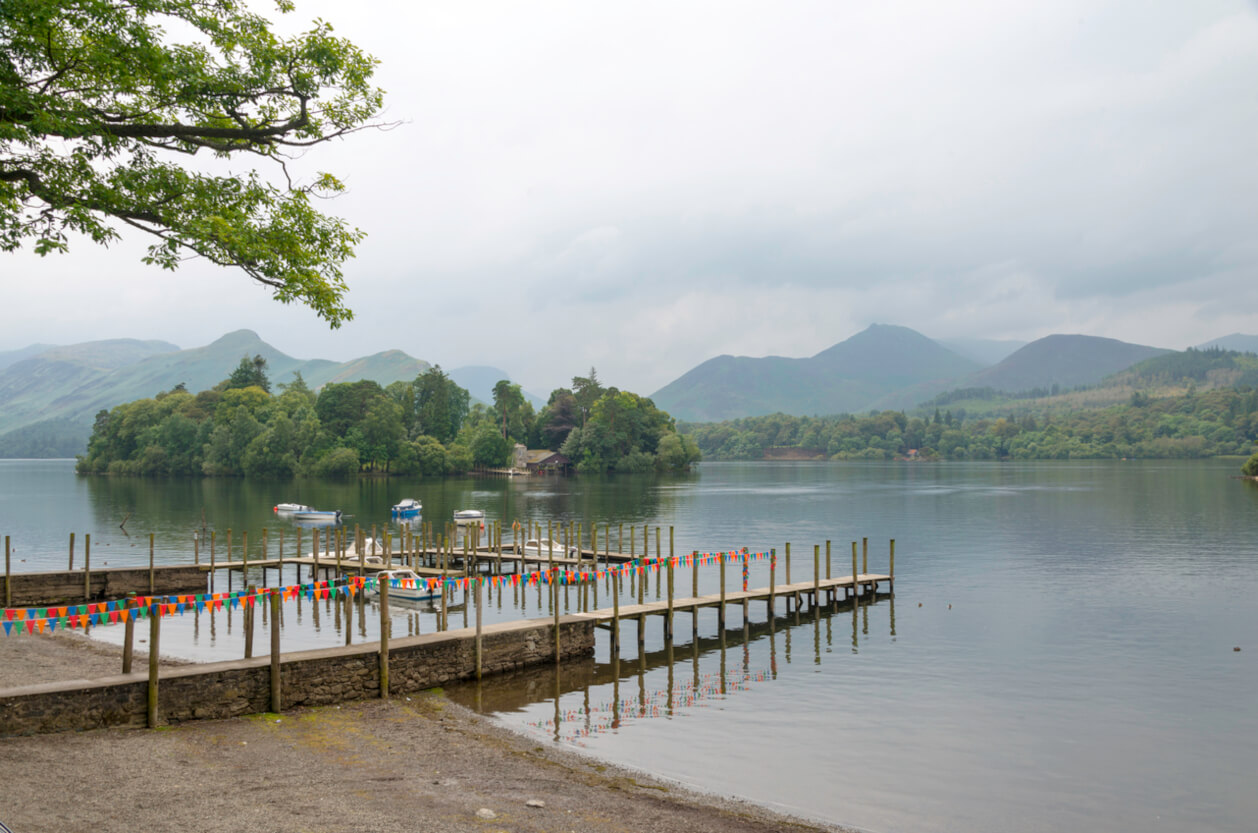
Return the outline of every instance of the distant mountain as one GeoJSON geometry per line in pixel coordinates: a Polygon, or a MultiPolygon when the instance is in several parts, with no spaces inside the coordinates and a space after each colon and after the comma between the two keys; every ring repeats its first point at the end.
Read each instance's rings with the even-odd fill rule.
{"type": "Polygon", "coordinates": [[[36,343],[23,348],[7,351],[0,351],[0,370],[16,362],[29,358],[53,347],[55,345],[36,343]]]}
{"type": "Polygon", "coordinates": [[[989,387],[1003,391],[1014,392],[1040,388],[1051,388],[1055,384],[1063,388],[1094,384],[1111,374],[1121,371],[1140,361],[1171,352],[1166,349],[1132,344],[1112,339],[1081,335],[1053,335],[1031,342],[994,366],[973,374],[954,387],[989,387]]]}
{"type": "Polygon", "coordinates": [[[689,421],[715,421],[780,412],[800,415],[823,415],[863,411],[896,392],[911,388],[936,393],[951,386],[951,382],[977,370],[980,366],[909,328],[875,324],[864,331],[809,358],[800,359],[771,356],[762,358],[720,356],[702,363],[651,396],[656,405],[678,419],[689,421]]]}
{"type": "Polygon", "coordinates": [[[1218,348],[1240,352],[1258,353],[1258,335],[1247,335],[1236,333],[1195,346],[1200,350],[1212,348],[1218,348]]]}
{"type": "Polygon", "coordinates": [[[985,366],[995,365],[1026,345],[1026,341],[1006,340],[974,339],[935,339],[936,342],[948,349],[985,366]]]}
{"type": "Polygon", "coordinates": [[[328,383],[371,379],[385,385],[398,380],[412,380],[430,365],[395,349],[346,362],[297,359],[280,352],[250,330],[238,330],[202,347],[185,350],[164,342],[110,341],[49,348],[0,370],[0,450],[14,456],[28,456],[27,448],[66,448],[68,425],[81,427],[80,453],[85,447],[95,413],[119,404],[156,395],[181,383],[194,392],[210,388],[229,376],[242,357],[260,355],[268,361],[268,374],[273,384],[291,381],[299,371],[309,386],[316,389],[328,383]]]}
{"type": "MultiPolygon", "coordinates": [[[[493,403],[493,387],[501,380],[511,380],[506,371],[490,366],[464,366],[447,371],[448,375],[460,386],[468,390],[473,399],[478,400],[488,405],[493,403]]],[[[523,396],[538,410],[546,404],[546,400],[522,389],[523,396]]]]}

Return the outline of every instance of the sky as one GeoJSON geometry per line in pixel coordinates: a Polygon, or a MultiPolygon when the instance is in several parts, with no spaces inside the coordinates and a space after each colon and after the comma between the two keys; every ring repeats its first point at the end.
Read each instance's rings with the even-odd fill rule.
{"type": "Polygon", "coordinates": [[[149,241],[134,231],[106,250],[77,240],[68,255],[0,254],[8,303],[0,350],[110,338],[163,339],[189,349],[244,327],[291,356],[343,360],[393,348],[442,366],[493,365],[541,397],[595,366],[603,382],[647,395],[717,354],[810,356],[876,323],[908,326],[930,337],[1029,340],[1056,333],[1080,333],[1175,349],[1258,328],[1258,8],[1256,0],[1020,0],[764,2],[446,2],[297,0],[297,12],[282,17],[260,0],[256,7],[291,30],[319,17],[377,58],[391,130],[364,132],[311,150],[293,167],[308,178],[326,169],[350,188],[325,208],[368,234],[345,271],[354,320],[334,332],[304,306],[283,306],[241,273],[193,261],[172,274],[139,262],[149,241]]]}

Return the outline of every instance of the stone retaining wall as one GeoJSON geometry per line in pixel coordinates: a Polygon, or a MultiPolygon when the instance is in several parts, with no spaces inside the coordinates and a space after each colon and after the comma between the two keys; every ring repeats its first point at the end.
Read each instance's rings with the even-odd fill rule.
{"type": "MultiPolygon", "coordinates": [[[[87,681],[73,681],[0,691],[0,737],[124,726],[146,726],[147,673],[135,673],[87,681]]],[[[163,723],[231,717],[270,710],[270,657],[164,669],[159,682],[159,720],[163,723]]],[[[281,657],[281,708],[300,705],[315,706],[379,697],[379,643],[365,644],[289,654],[281,657]]],[[[389,689],[391,696],[422,690],[475,676],[475,632],[474,628],[391,640],[389,656],[389,689]]],[[[482,629],[482,674],[486,675],[554,661],[554,621],[548,618],[496,624],[482,629]]],[[[560,617],[562,658],[571,659],[593,655],[595,618],[578,614],[560,617]]]]}
{"type": "MultiPolygon", "coordinates": [[[[84,570],[12,573],[9,578],[12,582],[11,594],[13,607],[79,603],[108,599],[124,598],[127,594],[148,595],[150,591],[149,569],[145,567],[118,567],[91,570],[89,598],[84,599],[86,582],[84,570]]],[[[159,595],[198,593],[206,592],[206,568],[192,565],[176,566],[155,566],[153,572],[153,592],[159,595]]],[[[0,592],[6,579],[0,575],[0,592]]],[[[5,601],[0,595],[0,605],[5,601]]]]}

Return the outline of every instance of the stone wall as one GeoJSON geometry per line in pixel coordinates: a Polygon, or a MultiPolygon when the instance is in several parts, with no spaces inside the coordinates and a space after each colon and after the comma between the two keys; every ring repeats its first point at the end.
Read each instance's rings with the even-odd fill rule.
{"type": "MultiPolygon", "coordinates": [[[[123,726],[146,726],[147,674],[141,673],[89,681],[50,684],[0,691],[0,737],[123,726]]],[[[159,721],[165,723],[231,717],[270,710],[270,657],[187,666],[163,670],[159,683],[159,721]]],[[[379,696],[379,644],[372,643],[281,655],[281,707],[326,705],[379,696]]],[[[475,629],[462,629],[391,640],[389,656],[389,692],[394,696],[475,677],[475,629]]],[[[548,618],[496,624],[482,629],[482,675],[486,675],[554,661],[554,621],[548,618]]],[[[592,656],[594,649],[594,617],[578,614],[560,617],[561,650],[564,660],[592,656]]]]}
{"type": "MultiPolygon", "coordinates": [[[[107,599],[124,598],[129,592],[147,596],[150,591],[149,569],[145,567],[117,567],[91,570],[89,598],[84,599],[86,582],[84,570],[14,573],[10,575],[12,606],[42,606],[58,604],[74,604],[107,599]]],[[[205,567],[190,565],[177,566],[156,566],[153,571],[154,593],[161,595],[200,593],[206,592],[207,580],[205,567]]],[[[0,575],[0,590],[3,590],[4,577],[0,575]]],[[[0,604],[5,598],[0,596],[0,604]]]]}

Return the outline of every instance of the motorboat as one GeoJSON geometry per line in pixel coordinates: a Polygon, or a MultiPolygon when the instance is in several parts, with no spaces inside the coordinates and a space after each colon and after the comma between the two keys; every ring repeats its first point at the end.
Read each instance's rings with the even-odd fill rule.
{"type": "Polygon", "coordinates": [[[380,582],[389,581],[388,596],[392,600],[419,601],[440,598],[440,589],[429,589],[427,581],[408,568],[379,571],[375,574],[376,583],[370,592],[378,597],[380,582]]]}
{"type": "Polygon", "coordinates": [[[305,508],[291,512],[291,516],[294,520],[308,523],[331,524],[340,524],[342,514],[341,510],[315,510],[305,506],[305,508]]]}
{"type": "Polygon", "coordinates": [[[310,507],[305,505],[293,503],[281,503],[273,506],[273,512],[280,514],[291,514],[299,512],[306,512],[315,511],[310,507]]]}
{"type": "Polygon", "coordinates": [[[413,498],[407,498],[396,504],[391,509],[391,515],[395,518],[411,518],[419,516],[422,511],[422,506],[421,502],[413,498]]]}
{"type": "Polygon", "coordinates": [[[575,559],[579,556],[576,546],[569,546],[566,551],[562,543],[548,539],[531,539],[524,542],[522,552],[525,557],[548,558],[552,556],[560,558],[566,557],[575,559]]]}
{"type": "Polygon", "coordinates": [[[485,514],[483,510],[473,509],[463,509],[461,510],[455,510],[453,514],[453,519],[456,525],[472,525],[479,524],[483,529],[485,514]]]}

